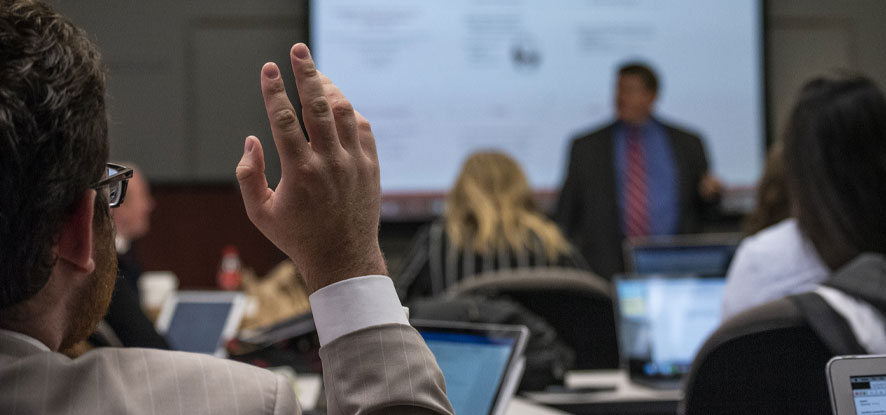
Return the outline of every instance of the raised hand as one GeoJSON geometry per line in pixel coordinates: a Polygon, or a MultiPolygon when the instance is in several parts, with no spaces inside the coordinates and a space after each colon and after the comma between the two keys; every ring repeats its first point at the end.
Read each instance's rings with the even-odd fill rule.
{"type": "Polygon", "coordinates": [[[286,93],[279,68],[273,63],[264,64],[261,73],[261,88],[273,136],[281,160],[282,178],[275,191],[269,188],[264,172],[264,157],[261,144],[255,136],[246,137],[243,156],[235,170],[248,216],[263,234],[292,259],[304,277],[311,292],[340,280],[365,275],[388,274],[377,238],[380,207],[379,165],[373,135],[368,121],[358,113],[335,85],[316,69],[307,46],[300,43],[293,46],[290,52],[291,63],[303,109],[304,124],[311,138],[310,144],[300,127],[295,111],[286,93]]]}

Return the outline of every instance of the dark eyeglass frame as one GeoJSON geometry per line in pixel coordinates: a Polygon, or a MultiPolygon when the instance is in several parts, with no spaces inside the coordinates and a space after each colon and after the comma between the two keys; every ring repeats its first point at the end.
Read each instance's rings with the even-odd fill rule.
{"type": "Polygon", "coordinates": [[[134,172],[131,168],[121,165],[113,163],[106,163],[106,167],[108,171],[108,176],[90,186],[91,189],[100,190],[107,188],[108,194],[109,207],[114,208],[118,207],[123,204],[128,184],[128,180],[132,178],[134,172]]]}

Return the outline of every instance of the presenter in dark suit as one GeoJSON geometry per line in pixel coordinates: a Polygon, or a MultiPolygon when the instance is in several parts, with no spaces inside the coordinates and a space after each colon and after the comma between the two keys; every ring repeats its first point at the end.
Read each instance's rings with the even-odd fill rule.
{"type": "Polygon", "coordinates": [[[621,66],[618,72],[616,103],[617,120],[597,130],[577,137],[572,144],[567,175],[561,191],[556,214],[557,221],[588,261],[593,271],[606,278],[624,270],[622,242],[627,237],[692,233],[700,231],[702,213],[716,202],[721,191],[721,184],[710,173],[703,143],[698,136],[663,122],[652,115],[658,91],[658,79],[650,67],[637,63],[621,66]]]}

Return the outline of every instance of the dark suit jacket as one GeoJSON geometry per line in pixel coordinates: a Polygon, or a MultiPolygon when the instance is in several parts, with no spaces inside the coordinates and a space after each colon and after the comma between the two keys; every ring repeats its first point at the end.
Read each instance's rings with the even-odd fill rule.
{"type": "MultiPolygon", "coordinates": [[[[135,347],[165,349],[171,349],[165,338],[157,332],[153,324],[144,313],[141,308],[138,294],[127,282],[118,280],[106,315],[104,320],[111,328],[124,347],[135,347]]],[[[96,337],[90,337],[90,342],[95,346],[109,346],[113,344],[102,344],[101,339],[96,337]]]]}
{"type": "Polygon", "coordinates": [[[142,267],[133,248],[125,253],[117,255],[118,261],[118,278],[107,313],[104,320],[111,332],[111,338],[108,338],[106,332],[99,330],[88,338],[90,344],[96,347],[118,346],[164,349],[171,349],[165,338],[158,333],[153,324],[144,313],[141,308],[137,283],[138,279],[142,273],[142,267]]]}
{"type": "MultiPolygon", "coordinates": [[[[614,156],[615,122],[600,129],[580,136],[573,141],[570,153],[568,171],[560,196],[556,214],[556,220],[586,259],[594,272],[609,280],[614,273],[624,272],[622,248],[623,235],[621,215],[619,211],[614,156]]],[[[659,121],[668,135],[679,181],[678,185],[680,210],[679,233],[692,233],[700,231],[702,210],[706,207],[699,195],[699,183],[708,170],[708,162],[702,142],[698,136],[659,121]]]]}

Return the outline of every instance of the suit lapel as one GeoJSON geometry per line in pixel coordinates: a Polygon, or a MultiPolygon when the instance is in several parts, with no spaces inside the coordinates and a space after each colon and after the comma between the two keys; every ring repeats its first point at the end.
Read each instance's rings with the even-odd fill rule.
{"type": "Polygon", "coordinates": [[[621,213],[619,211],[619,203],[617,176],[616,172],[615,135],[616,131],[614,123],[606,128],[597,159],[598,166],[595,167],[598,175],[599,187],[596,187],[600,193],[599,195],[591,195],[591,197],[597,197],[600,203],[605,207],[601,210],[606,217],[605,223],[611,223],[614,228],[619,241],[623,238],[621,213]]]}
{"type": "Polygon", "coordinates": [[[692,164],[691,160],[687,160],[687,153],[683,146],[683,141],[679,135],[680,133],[665,124],[660,125],[664,125],[670,146],[675,170],[677,175],[678,203],[680,214],[678,220],[678,233],[683,233],[687,227],[686,220],[687,211],[690,207],[691,198],[689,196],[695,191],[691,188],[695,182],[691,178],[689,174],[691,170],[689,170],[692,164]]]}

